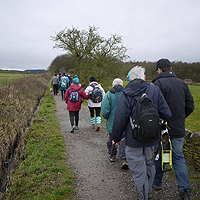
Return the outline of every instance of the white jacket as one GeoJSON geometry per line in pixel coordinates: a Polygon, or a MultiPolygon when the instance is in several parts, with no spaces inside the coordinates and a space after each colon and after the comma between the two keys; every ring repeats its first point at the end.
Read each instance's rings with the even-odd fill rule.
{"type": "MultiPolygon", "coordinates": [[[[85,90],[86,95],[90,95],[88,94],[93,91],[93,87],[90,85],[94,85],[95,87],[99,87],[102,92],[102,96],[104,97],[105,96],[105,92],[103,88],[102,89],[101,85],[94,81],[92,82],[91,82],[87,88],[85,90]]],[[[91,107],[101,107],[101,102],[99,103],[95,103],[91,101],[93,100],[89,99],[86,101],[88,102],[88,106],[91,107]]]]}

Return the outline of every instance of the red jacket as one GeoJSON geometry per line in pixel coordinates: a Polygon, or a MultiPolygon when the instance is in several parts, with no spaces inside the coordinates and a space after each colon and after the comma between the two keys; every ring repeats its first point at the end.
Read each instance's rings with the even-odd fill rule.
{"type": "Polygon", "coordinates": [[[70,86],[71,90],[68,88],[66,92],[65,93],[65,103],[67,103],[67,110],[72,111],[79,111],[81,108],[81,104],[82,98],[85,99],[89,99],[89,95],[86,95],[86,94],[83,89],[81,90],[78,89],[81,89],[81,87],[77,85],[72,85],[70,86]],[[70,101],[69,98],[69,96],[71,92],[72,91],[70,90],[75,91],[79,90],[78,92],[79,94],[79,98],[78,102],[75,103],[70,101]]]}

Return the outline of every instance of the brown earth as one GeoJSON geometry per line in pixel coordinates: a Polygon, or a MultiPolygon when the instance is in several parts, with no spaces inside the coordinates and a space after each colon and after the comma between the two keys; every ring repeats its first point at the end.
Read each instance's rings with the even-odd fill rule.
{"type": "MultiPolygon", "coordinates": [[[[74,188],[77,192],[76,197],[81,200],[137,200],[138,196],[135,184],[130,171],[121,169],[121,164],[118,156],[116,162],[110,162],[108,159],[107,147],[106,142],[108,137],[105,125],[101,123],[101,130],[98,132],[91,128],[90,121],[89,111],[86,106],[82,106],[79,118],[79,130],[75,130],[74,134],[69,132],[71,127],[69,119],[69,112],[67,111],[65,102],[61,100],[61,96],[59,94],[55,99],[57,107],[57,114],[61,129],[61,133],[64,137],[66,144],[68,162],[71,166],[71,170],[75,173],[74,188]]],[[[152,200],[175,200],[179,199],[176,180],[168,173],[165,173],[163,183],[162,190],[158,191],[153,190],[152,194],[153,196],[152,200]]]]}

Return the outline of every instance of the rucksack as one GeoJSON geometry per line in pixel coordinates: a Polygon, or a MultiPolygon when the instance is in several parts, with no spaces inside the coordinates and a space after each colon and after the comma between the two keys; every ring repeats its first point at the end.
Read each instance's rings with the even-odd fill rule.
{"type": "Polygon", "coordinates": [[[95,85],[90,85],[94,88],[93,89],[91,97],[92,102],[96,103],[100,103],[102,101],[103,97],[101,89],[98,87],[93,86],[95,85]]]}
{"type": "Polygon", "coordinates": [[[66,83],[67,80],[64,78],[61,80],[61,87],[64,88],[65,88],[67,84],[66,83]]]}
{"type": "Polygon", "coordinates": [[[138,96],[133,97],[137,100],[135,108],[134,116],[134,120],[130,117],[131,124],[132,128],[133,137],[139,141],[146,142],[151,142],[155,141],[159,139],[161,134],[161,130],[160,119],[159,114],[157,108],[152,100],[152,97],[154,93],[155,88],[154,84],[150,84],[148,95],[145,93],[141,96],[142,97],[138,96]]]}
{"type": "Polygon", "coordinates": [[[78,102],[79,98],[79,93],[77,92],[83,89],[81,87],[80,89],[76,91],[72,91],[70,87],[69,90],[70,88],[71,92],[69,96],[69,100],[72,102],[78,102]]]}

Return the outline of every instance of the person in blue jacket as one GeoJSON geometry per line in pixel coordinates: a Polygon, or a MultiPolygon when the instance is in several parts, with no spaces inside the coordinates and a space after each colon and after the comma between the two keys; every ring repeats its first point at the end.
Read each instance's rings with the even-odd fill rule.
{"type": "MultiPolygon", "coordinates": [[[[107,141],[107,145],[108,149],[109,159],[111,162],[115,162],[116,161],[117,147],[116,145],[115,148],[112,149],[113,144],[112,129],[115,115],[115,111],[120,97],[124,88],[123,87],[123,81],[119,78],[117,78],[113,80],[112,86],[113,86],[105,95],[103,99],[101,104],[102,116],[105,120],[106,118],[106,126],[109,137],[107,141]],[[111,154],[112,152],[112,156],[111,154]]],[[[119,143],[119,155],[122,162],[121,168],[125,169],[129,168],[128,167],[128,165],[126,161],[125,148],[126,147],[125,142],[125,134],[123,134],[123,138],[122,139],[119,143]]]]}
{"type": "Polygon", "coordinates": [[[66,76],[62,76],[60,81],[59,82],[59,87],[61,92],[62,100],[66,100],[63,98],[65,97],[65,93],[69,87],[68,77],[67,79],[66,76]]]}
{"type": "MultiPolygon", "coordinates": [[[[132,127],[130,121],[130,117],[134,118],[134,112],[136,103],[136,99],[133,97],[138,95],[142,96],[144,93],[148,93],[150,86],[150,84],[144,80],[145,78],[145,68],[137,66],[132,68],[129,74],[129,81],[130,81],[123,91],[118,103],[115,113],[115,115],[112,132],[114,142],[119,142],[123,136],[123,132],[125,131],[125,135],[126,147],[125,151],[126,155],[126,159],[129,167],[131,171],[136,185],[140,200],[148,200],[148,198],[151,198],[152,186],[155,174],[155,167],[151,160],[154,147],[159,141],[159,139],[155,141],[151,142],[143,141],[139,141],[133,137],[132,131],[132,127]]],[[[168,105],[165,100],[159,88],[160,87],[155,86],[154,94],[153,95],[152,100],[156,107],[157,107],[160,118],[166,121],[172,117],[171,112],[168,105]]]]}
{"type": "MultiPolygon", "coordinates": [[[[185,137],[185,119],[193,112],[194,108],[194,101],[191,93],[189,89],[187,84],[183,81],[177,78],[175,74],[172,71],[171,62],[167,59],[163,58],[158,60],[156,64],[156,71],[158,71],[158,75],[152,82],[159,87],[170,108],[172,113],[172,118],[166,123],[169,127],[169,134],[172,145],[172,164],[175,172],[178,185],[179,196],[183,199],[187,200],[190,199],[191,190],[189,184],[188,173],[183,152],[183,145],[185,137]]],[[[162,189],[162,178],[164,173],[161,168],[161,158],[157,162],[155,159],[157,152],[157,145],[154,154],[154,163],[156,167],[156,173],[155,178],[153,184],[153,188],[158,189],[162,189]]]]}

